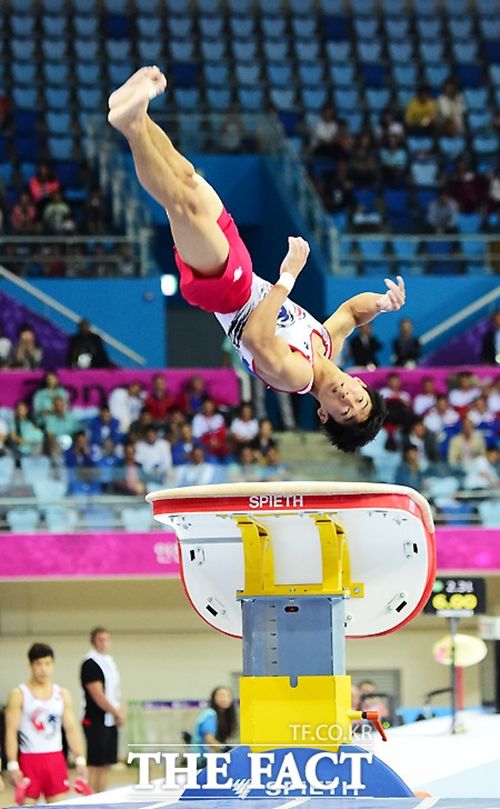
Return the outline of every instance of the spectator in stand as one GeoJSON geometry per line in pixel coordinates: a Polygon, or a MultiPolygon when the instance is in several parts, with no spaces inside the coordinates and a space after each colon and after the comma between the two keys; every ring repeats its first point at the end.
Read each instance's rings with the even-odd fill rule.
{"type": "Polygon", "coordinates": [[[424,482],[424,475],[419,463],[419,449],[414,445],[410,443],[403,449],[402,461],[397,469],[394,483],[398,485],[409,486],[421,492],[424,482]]]}
{"type": "Polygon", "coordinates": [[[100,187],[94,186],[90,191],[84,205],[83,219],[85,232],[90,235],[104,235],[107,231],[106,216],[107,218],[107,204],[106,199],[100,187]]]}
{"type": "Polygon", "coordinates": [[[92,331],[88,320],[82,319],[79,324],[77,332],[69,339],[68,352],[67,367],[70,368],[86,369],[91,368],[107,368],[111,365],[102,341],[101,337],[92,331]]]}
{"type": "Polygon", "coordinates": [[[382,344],[373,333],[372,327],[371,323],[366,323],[357,328],[354,335],[350,340],[348,344],[348,348],[351,362],[355,366],[373,369],[378,366],[377,352],[381,350],[383,346],[382,344]]]}
{"type": "Polygon", "coordinates": [[[475,400],[483,393],[477,382],[470,371],[459,372],[456,386],[451,387],[448,397],[451,405],[458,411],[459,415],[463,416],[475,400]]]}
{"type": "Polygon", "coordinates": [[[355,140],[354,136],[350,133],[350,126],[348,121],[344,119],[339,119],[338,124],[338,129],[335,141],[335,148],[334,157],[336,161],[343,160],[349,161],[352,150],[354,146],[355,140]]]}
{"type": "Polygon", "coordinates": [[[208,397],[203,402],[200,412],[195,415],[192,421],[192,431],[194,439],[199,439],[204,446],[209,458],[217,458],[220,460],[224,460],[228,454],[227,429],[224,418],[216,409],[214,401],[208,397]]]}
{"type": "Polygon", "coordinates": [[[59,188],[53,192],[44,208],[42,220],[44,227],[47,233],[54,235],[65,233],[67,230],[66,220],[71,216],[71,209],[69,205],[64,199],[62,190],[59,188]]]}
{"type": "Polygon", "coordinates": [[[175,486],[207,485],[219,481],[220,477],[220,467],[212,463],[208,463],[205,457],[204,449],[200,445],[195,445],[190,451],[187,462],[175,468],[175,486]]]}
{"type": "Polygon", "coordinates": [[[390,372],[387,377],[386,385],[380,389],[380,393],[388,403],[391,401],[402,402],[407,408],[411,408],[411,397],[409,393],[401,389],[401,378],[398,372],[390,372]]]}
{"type": "Polygon", "coordinates": [[[30,194],[26,191],[21,191],[17,203],[13,206],[11,216],[11,223],[13,234],[18,236],[23,235],[32,235],[39,232],[40,229],[37,220],[37,211],[30,194]]]}
{"type": "Polygon", "coordinates": [[[453,137],[465,133],[465,115],[467,111],[466,105],[463,96],[458,91],[456,84],[452,79],[448,79],[443,85],[442,92],[437,99],[437,124],[439,132],[443,135],[449,137],[453,137]]]}
{"type": "Polygon", "coordinates": [[[486,455],[486,444],[483,436],[480,431],[476,430],[473,423],[469,417],[465,416],[462,422],[461,432],[451,438],[448,447],[448,462],[452,469],[459,473],[468,473],[471,462],[477,457],[486,455]]]}
{"type": "Polygon", "coordinates": [[[171,410],[167,427],[166,436],[170,442],[172,444],[180,439],[183,426],[187,421],[186,417],[182,410],[178,407],[175,407],[171,410]]]}
{"type": "Polygon", "coordinates": [[[0,417],[0,457],[10,454],[9,449],[7,445],[9,434],[9,428],[7,423],[5,419],[0,417]]]}
{"type": "Polygon", "coordinates": [[[238,453],[240,447],[245,444],[250,444],[257,436],[259,432],[259,422],[255,417],[253,411],[253,405],[249,402],[243,402],[240,406],[238,414],[231,422],[229,431],[231,439],[233,452],[238,453]]]}
{"type": "Polygon", "coordinates": [[[219,131],[217,139],[218,148],[225,153],[236,154],[246,151],[246,141],[247,131],[239,103],[236,101],[232,101],[228,109],[222,117],[219,131]]]}
{"type": "Polygon", "coordinates": [[[93,450],[93,455],[96,461],[99,472],[99,479],[104,492],[109,492],[113,491],[113,483],[117,470],[121,468],[123,463],[121,455],[118,447],[111,437],[105,439],[102,445],[93,450]]]}
{"type": "Polygon", "coordinates": [[[424,84],[420,84],[417,89],[416,95],[409,100],[405,113],[405,123],[408,131],[412,134],[425,134],[433,131],[438,112],[437,105],[433,98],[429,87],[424,84]]]}
{"type": "Polygon", "coordinates": [[[420,417],[424,417],[436,404],[437,398],[437,392],[434,378],[430,376],[427,376],[422,379],[422,391],[414,397],[412,408],[415,414],[420,417]]]}
{"type": "Polygon", "coordinates": [[[38,215],[41,216],[44,208],[53,193],[60,189],[60,183],[49,163],[43,161],[37,164],[35,174],[29,179],[28,186],[31,197],[37,209],[38,215]]]}
{"type": "Polygon", "coordinates": [[[146,479],[141,464],[136,461],[136,450],[134,444],[130,443],[126,443],[124,447],[124,456],[120,465],[114,469],[112,486],[113,490],[120,494],[139,496],[144,496],[147,490],[146,483],[146,479]]]}
{"type": "Polygon", "coordinates": [[[273,430],[273,426],[271,420],[268,418],[264,418],[259,421],[259,431],[257,435],[250,443],[250,445],[254,452],[257,460],[263,461],[271,448],[277,448],[277,443],[272,436],[273,430]]]}
{"type": "Polygon", "coordinates": [[[497,446],[491,446],[486,448],[486,453],[475,458],[469,463],[468,470],[463,482],[463,488],[467,490],[496,490],[500,489],[500,478],[498,472],[498,468],[500,460],[500,454],[497,446]]]}
{"type": "Polygon", "coordinates": [[[269,481],[280,480],[284,481],[293,479],[291,473],[291,469],[289,465],[282,462],[278,448],[275,446],[269,448],[267,453],[263,461],[261,472],[261,481],[269,481]]]}
{"type": "Polygon", "coordinates": [[[325,156],[334,159],[336,156],[336,138],[338,130],[338,124],[332,104],[328,102],[323,105],[313,131],[310,146],[313,156],[325,156]]]}
{"type": "Polygon", "coordinates": [[[160,429],[165,430],[166,428],[170,412],[176,404],[176,397],[168,391],[166,381],[163,374],[156,374],[153,378],[153,390],[144,401],[144,406],[151,414],[154,424],[160,429]]]}
{"type": "Polygon", "coordinates": [[[349,156],[349,176],[357,188],[374,188],[377,183],[379,175],[379,159],[376,151],[373,137],[369,131],[362,131],[356,138],[352,149],[349,156]]]}
{"type": "Polygon", "coordinates": [[[41,364],[43,355],[42,349],[37,345],[34,332],[32,328],[29,324],[25,323],[19,327],[18,338],[18,343],[12,345],[8,359],[8,365],[12,368],[26,370],[35,370],[39,368],[41,364]]]}
{"type": "Polygon", "coordinates": [[[106,404],[101,407],[99,414],[90,420],[89,427],[89,440],[92,448],[98,447],[102,447],[104,443],[107,439],[111,439],[117,445],[123,443],[124,436],[120,430],[119,421],[111,415],[110,406],[106,404]]]}
{"type": "Polygon", "coordinates": [[[337,161],[335,169],[331,170],[326,170],[323,174],[319,186],[319,192],[326,210],[331,214],[342,213],[352,214],[356,204],[356,202],[353,191],[353,184],[348,175],[348,162],[342,159],[337,161]]]}
{"type": "Polygon", "coordinates": [[[436,434],[450,427],[457,427],[457,432],[461,421],[459,413],[450,405],[447,394],[437,394],[436,403],[424,416],[424,424],[436,434]]]}
{"type": "Polygon", "coordinates": [[[393,345],[394,359],[393,363],[395,366],[409,368],[411,369],[416,367],[420,353],[420,343],[418,338],[413,335],[413,322],[408,318],[403,318],[399,324],[399,336],[393,340],[393,345]]]}
{"type": "Polygon", "coordinates": [[[171,444],[172,460],[174,467],[188,463],[191,459],[191,452],[195,446],[204,448],[200,441],[193,439],[191,423],[185,422],[180,426],[180,437],[171,444]]]}
{"type": "Polygon", "coordinates": [[[455,171],[447,178],[447,189],[449,194],[458,204],[460,212],[467,213],[482,212],[485,206],[485,202],[487,198],[487,187],[485,178],[470,167],[466,158],[462,155],[457,160],[455,166],[455,171]]]}
{"type": "MultiPolygon", "coordinates": [[[[130,424],[128,432],[128,441],[135,443],[139,440],[144,440],[147,429],[151,426],[155,426],[150,411],[143,407],[139,413],[139,417],[130,424]]],[[[163,438],[163,433],[160,434],[163,438]]]]}
{"type": "Polygon", "coordinates": [[[23,457],[32,457],[42,455],[44,446],[44,433],[34,422],[29,414],[29,408],[26,400],[18,400],[15,405],[9,432],[9,445],[12,449],[15,457],[18,460],[23,457]]]}
{"type": "Polygon", "coordinates": [[[178,398],[178,406],[187,418],[192,418],[196,413],[200,412],[204,401],[209,395],[205,381],[202,376],[198,374],[194,374],[187,382],[184,389],[178,398]]]}
{"type": "Polygon", "coordinates": [[[403,125],[395,111],[390,106],[383,109],[380,115],[378,124],[375,127],[374,133],[379,143],[383,144],[389,136],[394,135],[400,144],[404,143],[405,137],[405,131],[403,125]]]}
{"type": "Polygon", "coordinates": [[[484,333],[481,348],[481,360],[483,364],[490,365],[500,365],[500,310],[496,310],[493,314],[490,328],[484,333]]]}
{"type": "Polygon", "coordinates": [[[458,203],[449,193],[446,187],[441,187],[435,197],[431,199],[427,207],[426,221],[431,231],[436,234],[447,233],[456,233],[459,209],[458,203]]]}
{"type": "Polygon", "coordinates": [[[438,467],[443,461],[436,434],[431,430],[425,426],[424,421],[420,418],[416,418],[409,431],[405,434],[402,447],[413,446],[417,448],[419,466],[422,472],[426,472],[435,474],[439,471],[438,467]]]}
{"type": "Polygon", "coordinates": [[[8,337],[4,335],[3,327],[0,324],[0,368],[8,367],[8,360],[9,356],[12,346],[12,342],[8,337]]]}
{"type": "Polygon", "coordinates": [[[120,242],[117,246],[114,252],[115,260],[109,264],[112,277],[127,278],[136,277],[138,274],[138,261],[134,252],[133,245],[129,242],[120,242]]]}
{"type": "Polygon", "coordinates": [[[60,383],[56,370],[47,370],[40,386],[35,392],[33,399],[33,412],[35,419],[38,423],[43,424],[46,417],[50,414],[54,413],[54,401],[55,397],[60,397],[68,404],[68,394],[65,388],[60,383]]]}
{"type": "Polygon", "coordinates": [[[55,458],[60,455],[61,451],[67,449],[71,446],[72,440],[71,436],[81,428],[81,421],[68,409],[66,399],[60,396],[55,396],[53,400],[53,412],[46,415],[43,420],[43,426],[48,437],[50,454],[55,458]]]}
{"type": "Polygon", "coordinates": [[[132,381],[126,386],[119,386],[111,391],[108,402],[112,416],[118,420],[121,432],[126,435],[132,423],[138,419],[143,406],[145,395],[140,381],[132,381]]]}
{"type": "Polygon", "coordinates": [[[262,479],[261,467],[257,460],[254,452],[249,445],[242,445],[236,459],[228,464],[226,468],[227,478],[229,483],[246,482],[254,482],[262,479]]]}
{"type": "Polygon", "coordinates": [[[167,440],[159,437],[156,429],[152,424],[146,429],[144,439],[137,441],[135,446],[136,452],[136,461],[141,465],[148,480],[160,483],[165,483],[169,481],[171,477],[172,467],[172,456],[170,444],[167,440]]]}
{"type": "Polygon", "coordinates": [[[406,185],[408,162],[408,155],[398,136],[393,133],[389,133],[383,140],[379,155],[381,166],[382,179],[384,186],[395,188],[406,185]]]}
{"type": "Polygon", "coordinates": [[[73,442],[70,448],[65,451],[64,456],[65,465],[68,469],[83,470],[90,470],[96,468],[96,463],[91,451],[86,434],[84,430],[78,430],[72,437],[73,442]]]}
{"type": "Polygon", "coordinates": [[[409,429],[413,421],[414,416],[411,406],[411,397],[407,391],[402,390],[401,385],[401,378],[397,372],[391,372],[387,378],[387,384],[379,390],[386,402],[387,410],[387,416],[384,425],[388,435],[386,448],[392,451],[396,448],[398,441],[398,435],[401,430],[409,429]]]}
{"type": "Polygon", "coordinates": [[[500,423],[497,414],[489,410],[488,405],[488,400],[485,394],[481,394],[474,402],[467,414],[473,423],[476,429],[481,432],[485,440],[487,447],[496,446],[499,436],[499,431],[500,423]]]}
{"type": "Polygon", "coordinates": [[[500,376],[494,382],[492,387],[488,390],[488,410],[498,415],[500,414],[500,376]]]}

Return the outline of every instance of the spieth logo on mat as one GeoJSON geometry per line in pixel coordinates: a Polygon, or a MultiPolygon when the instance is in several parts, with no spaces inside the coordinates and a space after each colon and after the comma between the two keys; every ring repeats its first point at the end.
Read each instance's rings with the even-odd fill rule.
{"type": "Polygon", "coordinates": [[[249,497],[249,506],[251,509],[288,508],[302,508],[304,505],[304,495],[284,494],[282,495],[253,495],[249,497]]]}
{"type": "Polygon", "coordinates": [[[371,752],[341,750],[337,752],[318,751],[296,752],[290,750],[278,752],[269,751],[258,753],[247,751],[245,762],[239,761],[237,766],[231,761],[231,753],[205,753],[206,767],[201,772],[197,772],[198,753],[185,753],[185,766],[177,766],[179,755],[175,753],[146,752],[128,752],[128,763],[139,761],[139,781],[134,790],[150,790],[154,788],[150,778],[150,761],[160,765],[162,759],[165,766],[165,778],[160,787],[165,790],[177,789],[181,786],[190,791],[198,791],[198,797],[209,797],[207,793],[227,793],[231,791],[240,797],[255,796],[274,796],[298,794],[306,795],[357,796],[367,788],[363,779],[363,764],[372,764],[373,756],[371,752]]]}

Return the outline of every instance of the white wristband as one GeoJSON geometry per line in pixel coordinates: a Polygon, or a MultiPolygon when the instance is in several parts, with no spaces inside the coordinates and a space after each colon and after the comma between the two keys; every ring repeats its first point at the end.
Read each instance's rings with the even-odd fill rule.
{"type": "Polygon", "coordinates": [[[292,290],[296,280],[292,274],[288,272],[284,272],[280,274],[280,275],[278,280],[275,285],[284,287],[289,295],[292,290]]]}
{"type": "Polygon", "coordinates": [[[83,756],[78,756],[76,757],[75,758],[75,765],[78,766],[86,766],[87,762],[86,763],[86,758],[83,756]]]}
{"type": "Polygon", "coordinates": [[[7,762],[7,766],[6,768],[8,772],[14,772],[19,770],[20,769],[19,764],[18,762],[13,760],[14,761],[9,761],[7,762]]]}

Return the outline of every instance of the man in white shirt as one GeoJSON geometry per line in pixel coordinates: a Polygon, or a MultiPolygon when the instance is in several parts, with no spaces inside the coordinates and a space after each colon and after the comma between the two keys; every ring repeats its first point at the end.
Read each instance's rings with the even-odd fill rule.
{"type": "Polygon", "coordinates": [[[153,479],[160,482],[165,482],[169,475],[173,467],[170,443],[166,440],[158,437],[157,428],[153,425],[146,427],[144,439],[136,442],[136,462],[142,466],[144,472],[149,479],[153,479]]]}

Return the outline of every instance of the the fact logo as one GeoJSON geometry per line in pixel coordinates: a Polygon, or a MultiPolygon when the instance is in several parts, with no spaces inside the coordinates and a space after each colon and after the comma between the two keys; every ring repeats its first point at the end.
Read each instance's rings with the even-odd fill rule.
{"type": "Polygon", "coordinates": [[[155,789],[150,779],[150,763],[165,764],[164,777],[160,785],[163,790],[177,789],[181,786],[190,791],[197,791],[199,797],[217,794],[223,794],[228,797],[228,790],[239,796],[250,797],[254,796],[309,795],[347,796],[354,797],[364,793],[366,788],[363,776],[363,767],[372,763],[373,753],[356,749],[352,750],[343,748],[337,752],[307,749],[251,752],[249,748],[245,748],[246,753],[235,762],[231,753],[205,753],[206,767],[201,773],[197,771],[198,754],[194,752],[185,754],[185,766],[178,766],[178,753],[148,752],[129,752],[128,763],[139,762],[139,781],[133,790],[142,791],[155,789]]]}

